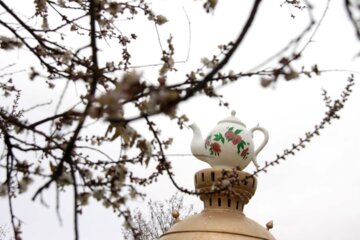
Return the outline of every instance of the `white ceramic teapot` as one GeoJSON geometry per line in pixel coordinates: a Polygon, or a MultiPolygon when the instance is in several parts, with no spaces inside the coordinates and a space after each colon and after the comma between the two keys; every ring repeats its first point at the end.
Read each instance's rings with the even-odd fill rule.
{"type": "Polygon", "coordinates": [[[264,147],[267,143],[269,138],[267,130],[261,127],[257,126],[248,131],[243,123],[239,119],[235,117],[235,111],[232,111],[231,116],[217,123],[218,124],[204,140],[201,133],[201,132],[197,125],[193,124],[189,126],[193,131],[193,138],[191,144],[191,150],[195,157],[210,164],[212,167],[227,168],[233,168],[237,167],[241,170],[244,169],[251,160],[258,169],[259,167],[256,158],[258,154],[264,147]],[[264,139],[258,148],[254,151],[253,132],[258,130],[264,134],[264,139]]]}

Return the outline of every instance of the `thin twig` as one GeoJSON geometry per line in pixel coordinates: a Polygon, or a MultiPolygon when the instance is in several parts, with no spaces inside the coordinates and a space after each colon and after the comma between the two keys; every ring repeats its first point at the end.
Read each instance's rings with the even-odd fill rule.
{"type": "Polygon", "coordinates": [[[37,108],[49,105],[53,102],[52,101],[51,99],[50,101],[43,103],[35,105],[27,109],[23,110],[24,113],[31,111],[37,108]]]}

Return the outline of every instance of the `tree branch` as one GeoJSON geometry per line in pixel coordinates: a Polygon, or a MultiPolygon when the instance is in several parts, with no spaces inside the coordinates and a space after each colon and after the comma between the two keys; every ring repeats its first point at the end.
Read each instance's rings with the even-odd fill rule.
{"type": "Polygon", "coordinates": [[[359,40],[360,38],[360,29],[358,25],[358,20],[356,20],[351,9],[352,5],[353,4],[349,1],[351,0],[344,0],[345,8],[349,18],[355,29],[356,35],[359,40]]]}
{"type": "Polygon", "coordinates": [[[57,180],[60,175],[62,174],[64,162],[68,162],[70,166],[72,164],[71,153],[75,147],[75,143],[80,132],[88,115],[90,108],[91,108],[96,91],[97,84],[100,76],[99,71],[97,59],[96,33],[95,20],[96,22],[96,7],[95,0],[90,0],[90,15],[91,37],[92,63],[92,81],[90,87],[89,93],[87,97],[88,102],[79,120],[79,122],[71,138],[64,151],[62,159],[58,165],[57,169],[50,180],[37,190],[32,199],[35,200],[38,194],[42,192],[42,191],[50,186],[52,182],[57,180]]]}
{"type": "Polygon", "coordinates": [[[241,32],[232,47],[229,51],[225,56],[222,61],[213,68],[211,72],[206,75],[202,81],[198,82],[196,86],[192,88],[189,89],[186,94],[182,99],[181,97],[181,102],[191,97],[198,91],[201,89],[203,89],[206,84],[211,81],[214,76],[226,65],[240,45],[244,39],[248,32],[254,20],[260,4],[262,0],[255,0],[252,9],[244,26],[241,32]]]}
{"type": "Polygon", "coordinates": [[[14,234],[15,239],[17,239],[20,237],[20,233],[15,223],[15,217],[16,219],[14,212],[13,203],[12,199],[14,195],[12,189],[12,174],[14,162],[14,155],[12,151],[13,144],[11,143],[10,136],[7,131],[6,127],[0,122],[0,128],[3,134],[4,138],[4,142],[7,148],[6,161],[6,179],[8,195],[9,208],[11,220],[12,229],[14,234]]]}

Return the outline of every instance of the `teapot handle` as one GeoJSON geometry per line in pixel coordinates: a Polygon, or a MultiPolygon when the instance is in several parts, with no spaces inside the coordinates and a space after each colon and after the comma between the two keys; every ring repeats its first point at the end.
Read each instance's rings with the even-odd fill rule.
{"type": "Polygon", "coordinates": [[[259,147],[255,150],[254,155],[255,155],[253,159],[252,160],[254,164],[257,168],[259,168],[259,164],[257,163],[256,158],[259,152],[264,148],[267,143],[269,139],[269,135],[267,130],[265,128],[258,126],[257,126],[251,129],[250,130],[253,138],[253,132],[257,131],[261,131],[264,135],[264,138],[262,142],[259,147]]]}

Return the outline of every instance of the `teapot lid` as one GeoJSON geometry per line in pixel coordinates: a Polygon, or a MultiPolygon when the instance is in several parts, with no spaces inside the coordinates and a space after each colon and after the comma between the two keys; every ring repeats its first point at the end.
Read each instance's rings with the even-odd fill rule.
{"type": "Polygon", "coordinates": [[[231,112],[231,116],[224,119],[218,122],[218,124],[223,123],[227,123],[229,122],[242,125],[244,127],[246,127],[246,125],[240,121],[236,116],[235,118],[236,112],[237,111],[232,110],[231,112]]]}

